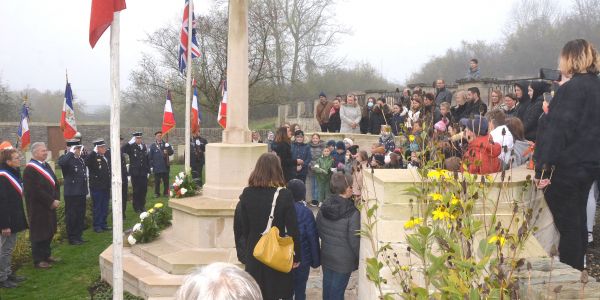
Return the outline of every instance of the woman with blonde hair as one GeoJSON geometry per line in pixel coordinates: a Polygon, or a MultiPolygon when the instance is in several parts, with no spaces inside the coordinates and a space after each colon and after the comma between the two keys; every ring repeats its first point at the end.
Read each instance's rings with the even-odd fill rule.
{"type": "Polygon", "coordinates": [[[469,104],[466,97],[466,93],[464,90],[460,90],[455,93],[455,106],[451,107],[451,113],[455,120],[460,120],[464,118],[468,118],[469,110],[470,112],[469,104]]]}
{"type": "Polygon", "coordinates": [[[356,98],[355,94],[348,94],[347,96],[346,103],[341,106],[340,111],[340,116],[341,122],[340,133],[351,133],[360,134],[360,127],[359,127],[362,116],[361,110],[356,98]]]}
{"type": "Polygon", "coordinates": [[[499,89],[495,89],[491,91],[490,96],[490,100],[488,106],[489,106],[489,110],[498,109],[502,108],[501,107],[503,98],[502,97],[503,94],[502,93],[499,89]]]}
{"type": "Polygon", "coordinates": [[[300,260],[300,242],[293,196],[289,190],[285,188],[286,184],[278,157],[271,153],[265,153],[260,156],[249,178],[248,186],[242,192],[234,214],[234,233],[238,260],[245,265],[245,269],[257,282],[265,300],[276,299],[287,299],[293,296],[293,278],[292,273],[283,273],[275,270],[257,260],[253,255],[254,249],[267,225],[270,215],[273,199],[278,188],[282,187],[276,200],[272,224],[279,229],[280,234],[291,236],[294,241],[294,261],[293,268],[299,267],[300,260]]]}
{"type": "Polygon", "coordinates": [[[592,44],[581,38],[566,43],[560,52],[559,67],[562,77],[560,84],[549,107],[548,121],[537,137],[544,142],[536,150],[537,166],[542,166],[536,172],[536,184],[539,189],[545,189],[545,198],[554,218],[554,222],[560,234],[560,239],[558,249],[560,261],[580,270],[584,269],[587,243],[586,208],[589,192],[593,181],[600,175],[600,124],[596,121],[600,113],[600,81],[598,77],[600,62],[598,53],[592,44]]]}

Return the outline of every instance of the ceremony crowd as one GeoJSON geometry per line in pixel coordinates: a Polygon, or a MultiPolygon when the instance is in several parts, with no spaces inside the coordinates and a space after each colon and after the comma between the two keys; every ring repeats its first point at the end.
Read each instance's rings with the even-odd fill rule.
{"type": "MultiPolygon", "coordinates": [[[[238,260],[245,265],[245,272],[226,264],[214,264],[188,276],[176,299],[305,299],[307,282],[311,268],[321,267],[323,300],[343,299],[352,272],[358,269],[361,225],[359,207],[363,192],[363,173],[375,169],[419,168],[429,161],[441,161],[441,167],[450,171],[489,174],[525,165],[535,171],[535,187],[542,189],[560,235],[558,248],[560,261],[580,270],[585,269],[585,254],[593,226],[597,195],[597,181],[600,177],[600,123],[596,122],[600,112],[600,59],[596,50],[586,40],[572,40],[561,50],[559,67],[562,77],[557,80],[539,80],[515,82],[514,92],[504,95],[498,90],[492,91],[488,105],[482,101],[480,90],[476,87],[454,92],[447,90],[443,79],[436,80],[436,93],[425,93],[419,88],[405,89],[399,98],[369,98],[362,107],[354,93],[329,99],[325,93],[320,94],[315,117],[322,132],[379,135],[378,141],[368,149],[360,149],[350,137],[340,140],[322,140],[319,132],[306,136],[298,124],[284,124],[265,139],[253,131],[252,142],[268,143],[269,152],[260,156],[236,207],[233,226],[238,260]],[[293,240],[293,259],[291,272],[280,272],[255,258],[256,246],[272,226],[293,240]],[[237,278],[227,284],[223,278],[237,278]],[[308,192],[312,197],[310,203],[306,202],[308,192]]],[[[49,245],[56,228],[56,209],[60,204],[58,179],[46,163],[47,150],[43,143],[34,143],[31,148],[33,158],[25,167],[21,178],[21,155],[14,149],[3,150],[0,156],[0,227],[2,231],[2,253],[0,257],[0,283],[2,287],[13,287],[23,279],[10,272],[10,256],[17,233],[29,227],[34,261],[36,268],[48,268],[60,259],[51,256],[49,245]],[[27,208],[27,215],[22,204],[23,197],[27,208]]],[[[88,182],[93,205],[94,231],[110,230],[106,223],[110,185],[110,152],[102,140],[96,140],[94,150],[85,154],[79,141],[68,141],[68,150],[58,161],[64,177],[64,195],[69,243],[75,245],[81,244],[88,182]]],[[[156,132],[154,143],[149,147],[142,143],[141,133],[134,133],[130,141],[123,144],[121,155],[129,158],[129,169],[122,165],[124,183],[130,176],[133,189],[133,207],[136,212],[144,211],[148,175],[154,173],[156,197],[169,192],[169,156],[173,154],[172,146],[163,141],[161,132],[156,132]]],[[[193,177],[201,180],[206,140],[196,135],[191,143],[193,177]]],[[[479,79],[480,73],[477,59],[471,59],[466,79],[479,79]]],[[[127,188],[124,184],[123,195],[125,200],[127,188]]]]}

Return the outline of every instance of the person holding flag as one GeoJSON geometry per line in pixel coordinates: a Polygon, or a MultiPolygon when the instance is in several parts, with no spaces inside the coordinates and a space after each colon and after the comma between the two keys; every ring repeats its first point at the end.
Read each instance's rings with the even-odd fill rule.
{"type": "Polygon", "coordinates": [[[60,121],[60,126],[63,132],[63,136],[65,140],[73,139],[77,133],[77,129],[75,120],[75,116],[73,104],[73,97],[72,90],[70,84],[67,79],[64,99],[63,108],[60,121]]]}
{"type": "Polygon", "coordinates": [[[169,193],[169,182],[170,164],[169,157],[175,153],[172,147],[169,143],[162,140],[163,134],[168,134],[168,132],[175,128],[176,123],[175,121],[172,107],[171,94],[169,90],[167,90],[167,94],[163,117],[162,130],[155,132],[155,143],[150,146],[148,157],[151,170],[155,178],[155,197],[160,197],[160,185],[162,180],[164,186],[163,195],[168,197],[169,193]]]}
{"type": "Polygon", "coordinates": [[[191,149],[191,162],[190,162],[192,173],[192,177],[201,189],[203,185],[202,171],[205,164],[205,148],[208,141],[200,135],[201,115],[197,92],[196,82],[194,79],[194,90],[192,102],[192,108],[191,123],[192,137],[190,145],[191,149]]]}

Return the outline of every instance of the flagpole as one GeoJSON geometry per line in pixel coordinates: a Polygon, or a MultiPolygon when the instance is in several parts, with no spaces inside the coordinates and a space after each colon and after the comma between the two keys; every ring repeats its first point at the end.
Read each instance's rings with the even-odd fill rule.
{"type": "Polygon", "coordinates": [[[191,98],[192,88],[191,84],[192,74],[192,52],[193,16],[193,0],[189,0],[188,17],[188,40],[187,44],[186,81],[186,95],[185,102],[186,106],[185,111],[185,156],[185,160],[184,169],[186,174],[191,171],[190,164],[190,159],[191,151],[190,147],[191,133],[190,119],[191,109],[191,98]]]}
{"type": "Polygon", "coordinates": [[[121,159],[120,146],[120,98],[119,53],[120,27],[120,12],[114,12],[114,17],[111,25],[110,46],[110,63],[111,93],[112,99],[110,125],[111,166],[112,182],[111,188],[112,196],[113,230],[113,300],[123,300],[123,275],[122,256],[123,240],[122,197],[121,159]]]}

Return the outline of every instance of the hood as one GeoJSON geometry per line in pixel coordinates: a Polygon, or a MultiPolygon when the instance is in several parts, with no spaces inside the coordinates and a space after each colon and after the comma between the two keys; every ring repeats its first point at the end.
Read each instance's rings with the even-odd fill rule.
{"type": "Polygon", "coordinates": [[[326,219],[334,221],[342,219],[351,215],[356,209],[353,202],[350,199],[344,198],[339,195],[334,195],[328,200],[330,201],[325,201],[320,209],[321,212],[326,219]]]}
{"type": "Polygon", "coordinates": [[[528,88],[529,84],[528,81],[519,81],[515,83],[515,86],[517,86],[522,90],[523,94],[522,98],[517,100],[519,101],[517,102],[526,102],[530,100],[528,93],[528,88]]]}
{"type": "Polygon", "coordinates": [[[533,96],[531,100],[536,101],[542,101],[544,97],[542,97],[545,92],[550,92],[550,86],[548,83],[540,81],[534,81],[530,84],[533,90],[533,96]]]}

